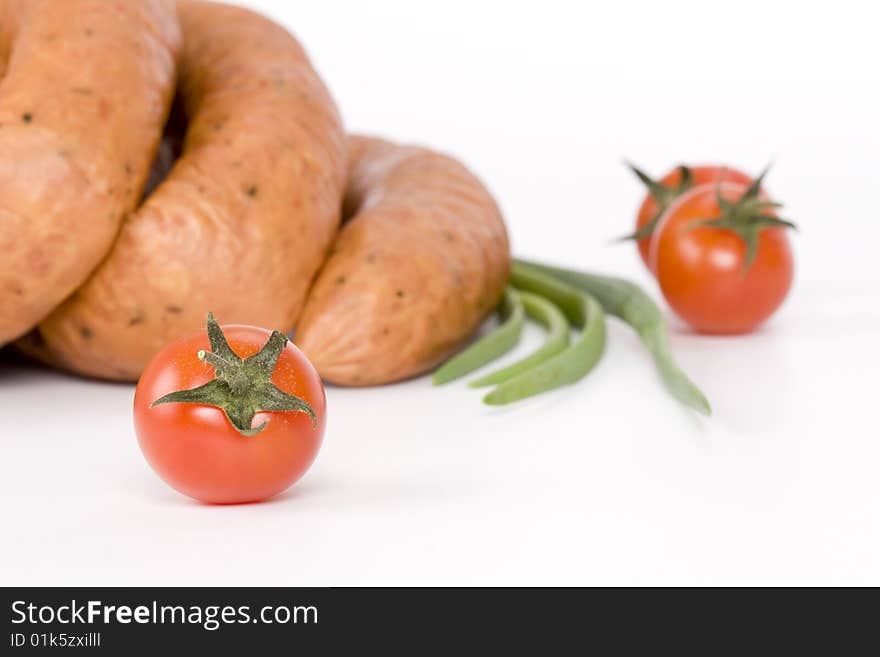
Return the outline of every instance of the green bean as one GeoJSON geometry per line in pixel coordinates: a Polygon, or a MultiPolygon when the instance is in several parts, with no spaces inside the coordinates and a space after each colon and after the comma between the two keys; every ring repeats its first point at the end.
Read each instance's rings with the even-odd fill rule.
{"type": "Polygon", "coordinates": [[[516,287],[525,290],[550,301],[559,308],[573,325],[580,327],[584,325],[586,318],[582,292],[576,287],[545,274],[522,276],[518,278],[513,270],[511,274],[510,283],[516,287]]]}
{"type": "Polygon", "coordinates": [[[511,280],[516,286],[534,293],[544,294],[561,307],[566,308],[575,325],[582,330],[580,335],[566,348],[548,359],[516,376],[501,383],[483,398],[484,404],[501,405],[516,401],[575,382],[583,378],[601,358],[605,344],[605,329],[604,314],[600,304],[591,296],[539,272],[518,270],[512,273],[511,280]]]}
{"type": "Polygon", "coordinates": [[[548,333],[544,343],[540,348],[530,355],[506,367],[493,372],[469,383],[469,387],[480,387],[497,384],[514,377],[557,354],[568,346],[570,339],[569,325],[565,316],[556,305],[544,298],[529,292],[517,290],[517,292],[523,304],[526,315],[544,326],[548,333]]]}
{"type": "Polygon", "coordinates": [[[434,372],[433,385],[443,384],[464,376],[506,353],[518,343],[524,324],[524,309],[517,292],[512,287],[507,287],[498,310],[503,323],[495,329],[449,359],[434,372]]]}
{"type": "Polygon", "coordinates": [[[711,415],[711,407],[705,396],[678,366],[672,356],[668,341],[667,331],[661,310],[642,289],[628,280],[549,266],[523,260],[515,260],[513,272],[541,272],[573,285],[594,295],[608,313],[621,319],[634,329],[651,354],[663,382],[668,391],[681,402],[706,415],[711,415]]]}

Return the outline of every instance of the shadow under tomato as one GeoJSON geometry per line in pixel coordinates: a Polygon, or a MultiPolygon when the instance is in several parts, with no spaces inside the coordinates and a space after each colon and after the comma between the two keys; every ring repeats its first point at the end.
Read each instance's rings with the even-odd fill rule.
{"type": "Polygon", "coordinates": [[[208,503],[197,500],[176,491],[166,485],[164,490],[150,496],[157,502],[163,506],[172,506],[182,508],[202,508],[206,509],[219,508],[254,507],[274,506],[296,502],[313,495],[312,487],[306,483],[301,484],[295,484],[284,492],[264,500],[232,503],[208,503]]]}
{"type": "Polygon", "coordinates": [[[447,500],[455,496],[467,498],[478,493],[475,482],[458,482],[453,486],[447,482],[435,481],[390,480],[380,479],[359,481],[341,480],[337,483],[318,479],[308,479],[294,485],[283,493],[263,501],[237,504],[206,504],[187,497],[168,487],[157,495],[154,487],[151,495],[153,502],[164,507],[214,509],[225,509],[232,513],[237,508],[247,508],[253,511],[266,508],[276,509],[287,505],[291,511],[300,508],[318,511],[325,509],[355,509],[364,510],[385,508],[403,499],[416,505],[435,503],[438,499],[447,500]]]}

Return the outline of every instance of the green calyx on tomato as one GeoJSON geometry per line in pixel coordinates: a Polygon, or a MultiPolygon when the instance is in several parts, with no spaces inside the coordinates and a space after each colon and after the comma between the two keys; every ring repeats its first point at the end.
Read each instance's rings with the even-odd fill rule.
{"type": "Polygon", "coordinates": [[[760,231],[769,228],[797,228],[793,222],[777,217],[774,211],[782,207],[780,203],[761,197],[761,188],[763,181],[769,170],[769,165],[752,183],[738,200],[732,201],[723,197],[719,189],[717,195],[717,202],[722,212],[721,216],[713,219],[699,220],[692,223],[690,227],[707,226],[733,231],[746,243],[746,256],[743,266],[743,272],[747,271],[754,260],[757,253],[760,231]]]}
{"type": "Polygon", "coordinates": [[[691,169],[684,165],[679,165],[679,182],[674,185],[666,185],[652,178],[639,168],[630,162],[625,162],[626,165],[646,187],[650,195],[656,203],[657,208],[650,220],[634,232],[621,238],[620,241],[633,240],[637,241],[649,237],[654,231],[662,215],[672,202],[693,186],[693,175],[691,169]]]}
{"type": "Polygon", "coordinates": [[[245,436],[253,436],[261,432],[266,425],[265,421],[256,428],[252,428],[253,417],[259,411],[291,411],[307,413],[316,426],[317,416],[311,406],[304,400],[283,391],[272,383],[271,378],[280,355],[289,340],[285,334],[276,330],[258,353],[243,359],[232,350],[213,314],[209,313],[207,319],[207,330],[211,351],[199,350],[197,357],[215,368],[215,378],[207,383],[192,389],[172,392],[152,402],[151,407],[167,403],[192,403],[220,407],[238,432],[245,436]]]}

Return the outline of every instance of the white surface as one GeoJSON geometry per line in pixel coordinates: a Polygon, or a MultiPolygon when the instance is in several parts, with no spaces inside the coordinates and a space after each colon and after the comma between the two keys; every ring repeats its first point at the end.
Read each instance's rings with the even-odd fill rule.
{"type": "MultiPolygon", "coordinates": [[[[714,403],[716,416],[705,421],[677,405],[661,388],[642,349],[625,327],[613,324],[607,355],[594,374],[578,385],[502,411],[482,407],[478,395],[460,383],[433,390],[426,379],[373,390],[329,389],[330,421],[324,449],[306,479],[271,504],[234,507],[202,507],[165,488],[139,455],[130,418],[131,387],[81,381],[55,374],[0,365],[2,540],[0,580],[4,584],[880,584],[880,444],[876,420],[880,358],[880,311],[877,207],[880,98],[874,67],[880,56],[868,5],[744,2],[723,10],[704,2],[532,3],[367,3],[257,2],[292,28],[309,49],[353,128],[442,147],[464,158],[491,185],[507,214],[517,253],[633,277],[657,294],[630,246],[609,246],[607,240],[628,230],[642,190],[619,163],[626,155],[656,174],[677,161],[723,160],[754,171],[775,157],[769,186],[802,228],[794,240],[799,269],[791,300],[762,332],[745,338],[721,339],[674,333],[676,355],[714,403]]],[[[522,348],[537,344],[536,331],[522,348]]]]}

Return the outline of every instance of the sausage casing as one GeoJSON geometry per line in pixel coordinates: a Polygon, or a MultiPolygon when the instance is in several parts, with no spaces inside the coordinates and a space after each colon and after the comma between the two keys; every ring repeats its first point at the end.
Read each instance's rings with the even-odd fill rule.
{"type": "Polygon", "coordinates": [[[0,253],[0,346],[29,330],[85,280],[107,252],[125,216],[135,208],[149,171],[173,94],[180,33],[174,3],[169,0],[0,0],[0,253]]]}
{"type": "Polygon", "coordinates": [[[352,136],[349,145],[349,170],[344,215],[350,217],[338,236],[330,256],[313,287],[294,338],[327,381],[354,386],[386,383],[417,375],[436,365],[475,330],[500,300],[509,273],[510,251],[504,222],[495,201],[479,180],[455,159],[423,148],[401,146],[377,139],[352,136]]]}
{"type": "Polygon", "coordinates": [[[289,330],[299,314],[308,288],[338,228],[345,171],[345,136],[335,104],[296,40],[285,29],[252,12],[232,6],[183,0],[178,6],[184,38],[178,90],[188,122],[182,154],[163,181],[124,225],[106,260],[85,285],[40,325],[21,347],[52,364],[85,375],[118,380],[135,380],[153,355],[168,342],[200,329],[209,310],[225,323],[243,323],[289,330]]]}

